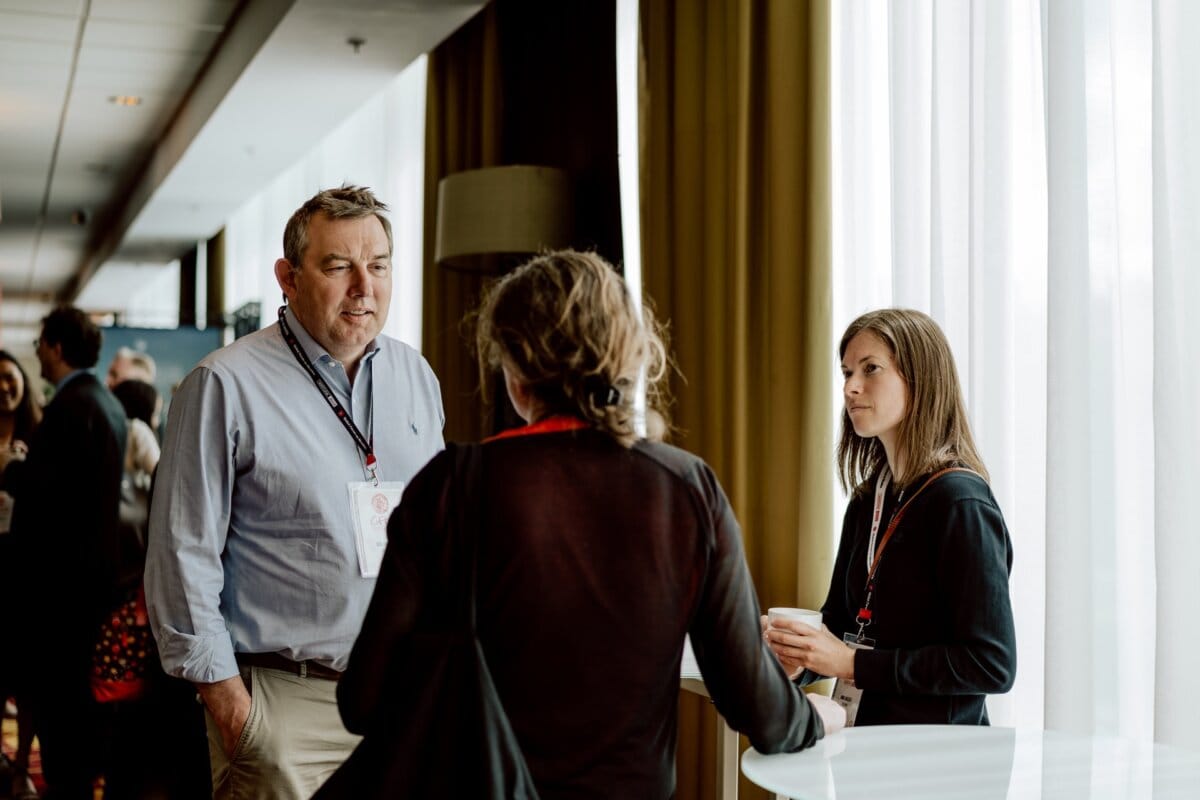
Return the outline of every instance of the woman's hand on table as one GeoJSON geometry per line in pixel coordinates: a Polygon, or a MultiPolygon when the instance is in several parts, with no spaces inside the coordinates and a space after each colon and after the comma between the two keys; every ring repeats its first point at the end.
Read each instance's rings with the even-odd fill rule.
{"type": "Polygon", "coordinates": [[[823,722],[825,735],[827,736],[844,728],[846,721],[846,712],[845,708],[830,698],[816,693],[810,693],[805,695],[815,711],[823,722]]]}

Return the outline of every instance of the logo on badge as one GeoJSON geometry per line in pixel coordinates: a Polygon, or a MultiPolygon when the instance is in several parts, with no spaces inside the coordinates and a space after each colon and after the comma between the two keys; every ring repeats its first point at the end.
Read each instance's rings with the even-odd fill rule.
{"type": "Polygon", "coordinates": [[[388,498],[382,493],[376,493],[371,500],[372,506],[376,513],[382,514],[387,512],[389,508],[388,498]]]}

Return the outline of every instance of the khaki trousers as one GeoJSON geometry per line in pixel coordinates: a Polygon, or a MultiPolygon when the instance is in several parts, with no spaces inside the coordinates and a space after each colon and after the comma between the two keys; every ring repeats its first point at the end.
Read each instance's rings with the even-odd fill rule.
{"type": "Polygon", "coordinates": [[[244,667],[241,672],[251,694],[251,706],[247,722],[231,756],[226,756],[218,728],[206,710],[210,760],[215,800],[307,800],[350,754],[362,738],[345,730],[337,710],[334,681],[310,677],[303,678],[286,672],[255,667],[244,667]]]}

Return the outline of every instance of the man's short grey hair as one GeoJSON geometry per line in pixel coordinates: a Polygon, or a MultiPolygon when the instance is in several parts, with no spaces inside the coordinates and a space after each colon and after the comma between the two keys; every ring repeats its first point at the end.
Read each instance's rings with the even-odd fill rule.
{"type": "Polygon", "coordinates": [[[380,222],[387,237],[389,258],[393,249],[393,238],[391,225],[384,213],[388,208],[369,188],[349,185],[344,185],[338,188],[323,190],[312,197],[293,213],[286,225],[283,238],[284,258],[290,263],[293,270],[299,269],[308,243],[308,227],[313,217],[322,214],[331,219],[355,219],[374,215],[380,222]]]}

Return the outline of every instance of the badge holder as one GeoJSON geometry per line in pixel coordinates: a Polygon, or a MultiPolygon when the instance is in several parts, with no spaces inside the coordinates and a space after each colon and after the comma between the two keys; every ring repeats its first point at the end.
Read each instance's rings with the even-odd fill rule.
{"type": "Polygon", "coordinates": [[[400,503],[405,483],[400,481],[362,481],[347,483],[355,532],[355,540],[361,576],[365,578],[373,578],[378,576],[387,544],[387,525],[391,514],[400,503]]]}
{"type": "MultiPolygon", "coordinates": [[[[845,728],[853,727],[860,707],[863,690],[857,687],[852,679],[837,678],[831,698],[846,710],[846,719],[845,728]]],[[[859,627],[857,634],[843,633],[843,640],[847,646],[854,650],[872,650],[875,645],[875,640],[864,636],[865,629],[870,623],[870,610],[864,607],[859,613],[857,620],[859,627]]]]}

